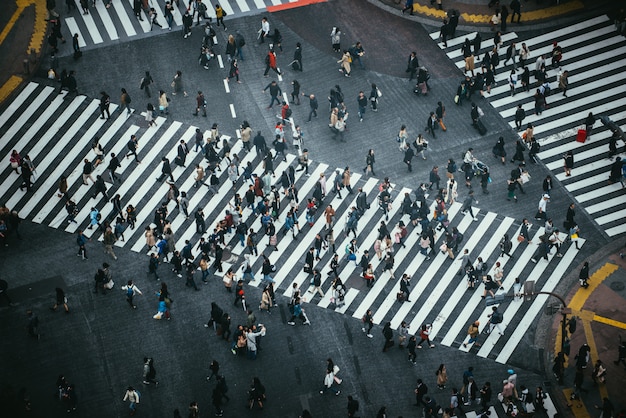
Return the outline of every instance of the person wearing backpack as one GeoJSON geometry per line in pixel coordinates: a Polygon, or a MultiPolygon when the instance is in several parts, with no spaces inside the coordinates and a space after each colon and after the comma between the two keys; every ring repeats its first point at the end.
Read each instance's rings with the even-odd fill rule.
{"type": "Polygon", "coordinates": [[[502,329],[500,325],[502,323],[503,319],[503,314],[499,312],[497,307],[493,305],[492,309],[492,313],[487,316],[491,319],[489,319],[489,329],[487,333],[490,334],[493,330],[495,328],[497,329],[499,334],[503,336],[504,335],[504,331],[502,329]]]}
{"type": "Polygon", "coordinates": [[[125,394],[123,400],[124,402],[128,400],[130,403],[129,408],[131,417],[132,416],[134,416],[136,412],[136,407],[140,402],[140,395],[139,391],[135,390],[132,386],[128,386],[125,394]]]}

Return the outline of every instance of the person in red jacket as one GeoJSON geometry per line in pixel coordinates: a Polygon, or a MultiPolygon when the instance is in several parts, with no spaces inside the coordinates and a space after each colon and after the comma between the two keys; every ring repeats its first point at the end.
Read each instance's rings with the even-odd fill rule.
{"type": "Polygon", "coordinates": [[[265,59],[266,67],[264,74],[265,77],[268,77],[269,70],[271,69],[275,71],[278,75],[281,75],[281,72],[277,69],[276,56],[276,55],[273,49],[268,50],[268,54],[265,59]]]}

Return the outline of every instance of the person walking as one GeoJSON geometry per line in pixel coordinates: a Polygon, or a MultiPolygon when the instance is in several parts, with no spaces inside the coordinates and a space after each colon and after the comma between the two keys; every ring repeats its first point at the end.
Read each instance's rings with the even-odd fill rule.
{"type": "Polygon", "coordinates": [[[134,133],[131,137],[131,138],[127,144],[127,149],[130,151],[126,154],[126,158],[129,158],[132,154],[134,157],[136,162],[138,163],[142,162],[138,159],[137,148],[138,150],[138,139],[134,133]]]}
{"type": "Polygon", "coordinates": [[[442,362],[442,365],[441,363],[436,371],[437,381],[437,385],[440,390],[441,390],[445,389],[448,378],[447,375],[447,370],[444,364],[442,362]]]}
{"type": "Polygon", "coordinates": [[[361,122],[363,121],[363,117],[365,112],[367,108],[367,99],[365,96],[363,91],[360,91],[357,98],[358,111],[358,115],[361,122]]]}
{"type": "MultiPolygon", "coordinates": [[[[269,95],[270,93],[271,99],[270,103],[267,108],[267,109],[271,109],[274,103],[275,102],[279,104],[280,106],[281,102],[281,100],[277,97],[282,96],[282,91],[275,80],[272,80],[263,90],[263,92],[269,90],[269,95]]],[[[260,136],[260,132],[259,130],[259,134],[260,136]]]]}
{"type": "Polygon", "coordinates": [[[366,334],[368,338],[373,338],[371,331],[373,327],[373,315],[372,310],[368,309],[362,319],[364,326],[362,327],[362,331],[366,334]],[[366,329],[367,326],[367,331],[366,329]]]}
{"type": "Polygon", "coordinates": [[[502,329],[500,324],[503,322],[503,315],[498,310],[498,306],[492,306],[492,313],[488,315],[489,319],[489,329],[486,334],[490,334],[495,327],[501,336],[504,336],[504,332],[502,329]]]}
{"type": "Polygon", "coordinates": [[[126,292],[126,299],[130,306],[134,309],[138,308],[137,307],[134,303],[133,299],[135,295],[144,295],[134,283],[133,280],[128,280],[127,284],[120,288],[126,292]]]}
{"type": "Polygon", "coordinates": [[[301,93],[303,97],[304,96],[308,96],[309,97],[309,101],[310,111],[308,116],[307,123],[312,121],[311,120],[312,116],[317,117],[317,110],[319,106],[318,101],[314,94],[309,94],[301,93]]]}
{"type": "Polygon", "coordinates": [[[55,298],[55,304],[49,309],[52,311],[56,311],[58,306],[61,305],[63,306],[66,313],[69,314],[70,312],[67,302],[67,298],[62,288],[57,287],[55,290],[56,297],[55,298]]]}
{"type": "Polygon", "coordinates": [[[123,402],[129,401],[129,414],[133,417],[136,413],[137,406],[140,402],[140,393],[135,390],[133,386],[128,386],[123,399],[123,402]]]}
{"type": "Polygon", "coordinates": [[[394,345],[393,335],[393,331],[391,328],[391,324],[390,322],[386,322],[384,327],[382,331],[382,333],[385,339],[384,345],[382,351],[385,352],[391,347],[394,345]]]}
{"type": "Polygon", "coordinates": [[[182,92],[184,97],[185,97],[189,96],[184,88],[182,77],[182,71],[178,70],[177,70],[173,79],[171,86],[173,89],[172,95],[176,95],[182,92]]]}
{"type": "Polygon", "coordinates": [[[144,360],[143,373],[143,385],[155,384],[157,387],[159,383],[156,379],[156,371],[154,367],[154,362],[153,358],[144,357],[143,362],[144,360]]]}
{"type": "Polygon", "coordinates": [[[280,76],[282,74],[278,68],[276,59],[277,59],[275,51],[272,49],[270,49],[267,54],[265,60],[266,67],[264,73],[264,77],[268,77],[269,70],[271,69],[275,72],[280,76]]]}
{"type": "Polygon", "coordinates": [[[477,347],[481,347],[481,344],[476,342],[478,338],[479,332],[480,334],[479,328],[480,322],[478,321],[474,321],[469,327],[467,333],[469,335],[469,339],[467,343],[463,343],[463,347],[467,349],[468,343],[469,345],[473,344],[477,347]]]}

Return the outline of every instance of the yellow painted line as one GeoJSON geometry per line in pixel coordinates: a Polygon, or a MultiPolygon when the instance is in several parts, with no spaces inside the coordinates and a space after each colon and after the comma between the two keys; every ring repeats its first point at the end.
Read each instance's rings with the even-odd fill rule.
{"type": "Polygon", "coordinates": [[[573,392],[573,388],[567,388],[563,389],[563,393],[569,405],[571,405],[570,410],[571,414],[576,418],[591,418],[591,416],[587,410],[584,404],[581,400],[570,400],[570,397],[573,392]]]}
{"type": "Polygon", "coordinates": [[[21,77],[13,75],[9,79],[0,89],[0,103],[4,102],[9,96],[20,84],[23,80],[21,77]]]}
{"type": "MultiPolygon", "coordinates": [[[[581,1],[577,0],[559,5],[526,12],[522,9],[522,16],[523,22],[527,22],[539,20],[549,19],[578,10],[583,9],[584,5],[581,1]]],[[[438,9],[413,3],[413,11],[423,15],[434,17],[443,20],[446,16],[446,12],[438,9]]],[[[467,23],[484,24],[489,24],[492,15],[479,14],[461,13],[461,19],[467,23]]]]}
{"type": "Polygon", "coordinates": [[[572,310],[581,311],[587,299],[600,284],[608,277],[615,272],[618,268],[617,264],[607,263],[592,274],[588,282],[590,286],[586,289],[582,288],[578,290],[571,300],[568,305],[572,310]]]}
{"type": "MultiPolygon", "coordinates": [[[[579,288],[568,304],[568,307],[572,309],[572,315],[576,315],[585,321],[590,321],[595,320],[596,316],[594,312],[582,310],[583,306],[587,299],[601,283],[618,269],[617,265],[611,263],[607,263],[592,274],[589,280],[589,286],[587,289],[579,288]]],[[[559,324],[555,341],[555,348],[554,352],[557,353],[561,351],[560,343],[562,332],[559,324]]],[[[597,316],[602,320],[598,320],[598,322],[608,323],[608,321],[614,321],[610,319],[597,316]]],[[[563,367],[568,368],[568,360],[567,356],[563,367]]],[[[614,322],[618,324],[622,324],[616,321],[614,322]]]]}
{"type": "Polygon", "coordinates": [[[626,329],[626,323],[625,323],[608,318],[597,315],[593,315],[593,321],[602,323],[615,327],[623,329],[626,329]]]}
{"type": "Polygon", "coordinates": [[[47,24],[46,19],[47,17],[46,0],[26,0],[35,5],[35,20],[33,30],[27,52],[28,53],[33,49],[36,53],[40,53],[46,36],[47,28],[47,24]]]}
{"type": "MultiPolygon", "coordinates": [[[[591,326],[591,321],[583,320],[583,328],[585,332],[586,340],[590,348],[591,365],[588,367],[592,367],[599,358],[597,347],[595,343],[595,340],[591,326]]],[[[601,399],[608,398],[608,392],[605,383],[598,383],[598,388],[601,396],[600,397],[601,399]]]]}
{"type": "Polygon", "coordinates": [[[14,13],[0,34],[0,44],[2,44],[6,39],[8,35],[11,31],[24,10],[28,5],[22,1],[18,0],[17,3],[18,6],[14,13]]]}

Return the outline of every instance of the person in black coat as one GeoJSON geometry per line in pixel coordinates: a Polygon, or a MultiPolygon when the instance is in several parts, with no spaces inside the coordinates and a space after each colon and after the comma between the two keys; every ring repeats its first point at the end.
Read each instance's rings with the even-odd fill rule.
{"type": "Polygon", "coordinates": [[[414,50],[410,55],[408,59],[407,68],[405,72],[409,73],[409,81],[410,81],[415,77],[416,77],[417,70],[419,67],[419,63],[414,50]]]}
{"type": "Polygon", "coordinates": [[[384,327],[382,331],[384,338],[385,336],[385,341],[384,346],[382,351],[385,352],[387,351],[389,347],[393,346],[393,332],[391,328],[391,323],[387,322],[384,327]]]}
{"type": "Polygon", "coordinates": [[[170,163],[166,156],[162,156],[162,165],[161,169],[162,173],[161,173],[160,177],[157,178],[157,181],[161,182],[162,181],[168,177],[170,177],[170,179],[173,183],[175,181],[173,177],[171,168],[170,163]]]}
{"type": "Polygon", "coordinates": [[[292,67],[294,70],[303,72],[302,57],[302,50],[300,42],[296,43],[296,48],[294,52],[292,67]]]}

